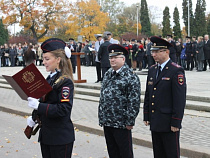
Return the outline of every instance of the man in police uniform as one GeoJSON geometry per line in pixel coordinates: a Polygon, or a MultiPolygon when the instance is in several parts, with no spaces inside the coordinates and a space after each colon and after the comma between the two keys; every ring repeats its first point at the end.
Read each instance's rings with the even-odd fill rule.
{"type": "Polygon", "coordinates": [[[122,46],[117,44],[111,44],[108,48],[109,52],[110,62],[111,68],[106,72],[102,83],[101,90],[98,112],[99,121],[99,125],[104,127],[104,131],[108,152],[110,158],[133,158],[132,139],[131,130],[135,124],[135,120],[139,112],[140,104],[140,83],[139,78],[128,66],[125,62],[125,56],[123,56],[129,52],[122,46]]]}
{"type": "Polygon", "coordinates": [[[186,48],[185,52],[187,57],[187,69],[185,70],[189,70],[192,71],[194,67],[193,54],[193,49],[191,39],[191,37],[187,36],[186,37],[186,48]]]}
{"type": "Polygon", "coordinates": [[[151,49],[153,58],[158,63],[152,66],[149,70],[146,85],[146,90],[144,104],[144,122],[146,126],[150,125],[150,128],[152,136],[153,150],[155,158],[176,158],[180,157],[179,135],[180,133],[182,119],[184,114],[184,110],[186,102],[186,83],[184,71],[180,66],[172,62],[169,56],[169,49],[172,45],[163,39],[156,36],[152,36],[151,40],[154,44],[151,49]]]}
{"type": "Polygon", "coordinates": [[[169,56],[173,63],[174,61],[176,63],[177,62],[176,59],[176,54],[177,50],[176,49],[176,45],[172,38],[174,36],[170,35],[167,35],[167,39],[168,41],[172,46],[173,47],[169,47],[170,52],[169,56]]]}

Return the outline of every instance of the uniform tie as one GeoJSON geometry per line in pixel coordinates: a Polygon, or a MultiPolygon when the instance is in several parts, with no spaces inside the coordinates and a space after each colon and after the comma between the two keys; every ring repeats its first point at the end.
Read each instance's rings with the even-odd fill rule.
{"type": "Polygon", "coordinates": [[[113,71],[112,74],[112,76],[116,75],[116,71],[113,71]]]}
{"type": "Polygon", "coordinates": [[[161,72],[161,66],[158,66],[157,75],[156,79],[157,78],[158,78],[161,72]]]}

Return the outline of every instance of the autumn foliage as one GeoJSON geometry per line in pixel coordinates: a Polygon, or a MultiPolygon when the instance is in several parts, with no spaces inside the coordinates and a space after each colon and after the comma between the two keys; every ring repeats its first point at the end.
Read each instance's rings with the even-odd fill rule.
{"type": "Polygon", "coordinates": [[[9,25],[15,23],[20,23],[20,26],[23,26],[25,30],[31,30],[33,35],[33,39],[37,40],[41,38],[45,35],[46,35],[49,30],[51,30],[55,29],[56,25],[56,23],[62,14],[66,13],[67,10],[65,6],[69,6],[65,0],[1,0],[0,5],[1,11],[3,12],[5,16],[3,18],[4,23],[9,25]]]}
{"type": "Polygon", "coordinates": [[[85,38],[89,40],[95,40],[94,34],[99,33],[103,33],[109,20],[108,14],[101,11],[100,8],[100,7],[96,1],[97,0],[91,0],[87,1],[78,1],[71,6],[70,10],[71,12],[69,16],[65,22],[65,24],[68,28],[68,31],[67,29],[66,34],[69,34],[70,37],[78,37],[76,36],[81,35],[85,38]]]}

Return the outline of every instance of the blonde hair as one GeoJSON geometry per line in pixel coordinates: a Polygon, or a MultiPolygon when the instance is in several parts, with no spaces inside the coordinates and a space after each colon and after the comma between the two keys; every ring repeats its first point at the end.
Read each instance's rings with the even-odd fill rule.
{"type": "Polygon", "coordinates": [[[202,36],[198,36],[198,39],[203,40],[203,37],[202,36]]]}
{"type": "Polygon", "coordinates": [[[70,59],[66,57],[65,52],[63,49],[57,49],[59,50],[55,50],[48,53],[52,53],[55,57],[59,58],[57,57],[61,57],[60,58],[59,68],[61,71],[63,77],[64,75],[71,79],[73,83],[74,81],[73,76],[73,72],[72,65],[70,59]]]}

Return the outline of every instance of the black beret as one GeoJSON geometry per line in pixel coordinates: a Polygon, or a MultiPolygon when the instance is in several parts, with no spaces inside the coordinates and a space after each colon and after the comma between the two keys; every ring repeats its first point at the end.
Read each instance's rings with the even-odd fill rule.
{"type": "Polygon", "coordinates": [[[43,50],[43,54],[44,53],[52,51],[59,49],[64,49],[66,45],[66,44],[63,40],[56,38],[51,38],[47,40],[42,43],[41,48],[43,50]]]}
{"type": "Polygon", "coordinates": [[[127,55],[128,53],[129,52],[125,49],[126,48],[118,44],[112,44],[108,46],[109,55],[110,57],[120,55],[127,55]]]}
{"type": "Polygon", "coordinates": [[[157,36],[152,36],[150,39],[153,44],[153,47],[152,45],[150,50],[152,51],[153,50],[168,49],[168,48],[174,46],[167,41],[162,38],[161,38],[157,36]]]}
{"type": "Polygon", "coordinates": [[[191,37],[190,36],[186,36],[187,39],[191,39],[191,37]]]}
{"type": "Polygon", "coordinates": [[[137,40],[133,39],[131,41],[135,42],[137,40]]]}
{"type": "Polygon", "coordinates": [[[74,39],[72,38],[70,38],[68,39],[74,41],[74,39]]]}

